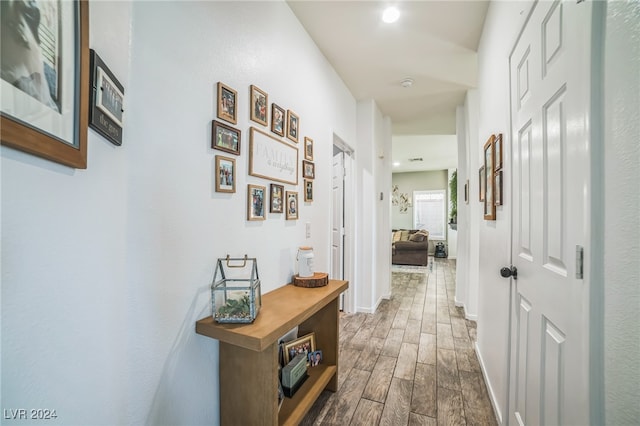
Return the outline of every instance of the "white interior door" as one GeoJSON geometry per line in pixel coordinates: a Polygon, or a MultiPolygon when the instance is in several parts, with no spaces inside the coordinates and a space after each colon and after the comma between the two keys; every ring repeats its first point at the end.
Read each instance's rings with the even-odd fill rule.
{"type": "MultiPolygon", "coordinates": [[[[331,278],[340,280],[344,279],[344,182],[345,173],[344,168],[344,152],[338,152],[333,159],[332,186],[332,210],[331,233],[331,278]]],[[[344,305],[343,301],[341,299],[341,305],[344,305]]],[[[341,309],[345,308],[341,306],[341,309]]]]}
{"type": "Polygon", "coordinates": [[[534,6],[510,58],[511,100],[511,135],[513,159],[512,261],[517,270],[517,280],[513,280],[509,418],[509,424],[534,425],[589,425],[589,300],[588,277],[580,278],[581,263],[575,254],[583,249],[585,259],[589,252],[589,141],[591,77],[590,68],[591,2],[559,1],[538,1],[534,6]]]}

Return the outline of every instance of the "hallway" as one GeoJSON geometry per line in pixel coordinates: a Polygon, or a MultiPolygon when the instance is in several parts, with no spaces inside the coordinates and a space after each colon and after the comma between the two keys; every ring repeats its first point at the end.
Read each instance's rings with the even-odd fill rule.
{"type": "Polygon", "coordinates": [[[392,298],[381,303],[375,314],[356,313],[342,316],[340,322],[340,355],[339,392],[323,392],[301,424],[306,425],[332,424],[337,425],[496,425],[495,420],[480,368],[473,349],[476,336],[476,323],[464,319],[462,309],[455,307],[455,261],[429,258],[433,268],[393,266],[392,298]]]}

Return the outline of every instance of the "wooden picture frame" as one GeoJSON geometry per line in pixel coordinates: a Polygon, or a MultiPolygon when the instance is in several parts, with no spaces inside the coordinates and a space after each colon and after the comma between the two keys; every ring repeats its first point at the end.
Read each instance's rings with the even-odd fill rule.
{"type": "Polygon", "coordinates": [[[282,185],[272,183],[270,186],[270,213],[283,213],[284,209],[284,186],[282,185]]]}
{"type": "Polygon", "coordinates": [[[251,84],[250,89],[250,119],[255,122],[263,125],[268,127],[268,94],[256,86],[251,84]]]}
{"type": "MultiPolygon", "coordinates": [[[[21,81],[37,77],[46,82],[44,89],[35,95],[28,94],[9,81],[0,80],[3,95],[0,99],[0,140],[3,145],[71,167],[79,169],[87,169],[87,138],[89,115],[89,67],[90,63],[89,42],[89,2],[84,0],[63,2],[54,16],[43,16],[39,23],[40,27],[49,21],[54,22],[57,28],[70,28],[68,32],[53,31],[54,38],[47,49],[42,48],[29,28],[27,36],[6,37],[3,30],[3,36],[14,48],[5,48],[4,39],[2,52],[3,74],[7,68],[22,70],[28,67],[18,52],[28,48],[32,55],[37,54],[50,72],[46,74],[52,78],[45,78],[42,71],[38,71],[16,78],[21,81]],[[56,81],[56,86],[49,86],[49,81],[56,81]],[[53,65],[48,65],[47,57],[52,60],[53,65]],[[38,117],[38,122],[33,121],[33,117],[38,117]]],[[[7,3],[7,14],[12,13],[18,2],[7,3]]],[[[40,13],[47,15],[47,10],[40,13]]]]}
{"type": "Polygon", "coordinates": [[[265,202],[266,188],[260,185],[248,184],[247,189],[247,221],[256,221],[265,220],[266,218],[265,202]]]}
{"type": "Polygon", "coordinates": [[[292,191],[286,191],[286,206],[285,204],[286,211],[286,220],[297,220],[299,217],[299,209],[298,196],[298,192],[292,191]]]}
{"type": "Polygon", "coordinates": [[[271,118],[271,131],[279,136],[284,137],[286,124],[285,122],[286,116],[286,110],[274,103],[272,103],[271,118]]]}
{"type": "Polygon", "coordinates": [[[287,138],[291,140],[296,143],[298,143],[298,139],[300,124],[299,116],[292,111],[287,109],[287,138]]]}
{"type": "Polygon", "coordinates": [[[494,183],[495,189],[495,206],[499,206],[503,205],[503,178],[502,180],[503,175],[502,170],[500,170],[495,173],[495,185],[494,183]]]}
{"type": "Polygon", "coordinates": [[[503,136],[500,132],[495,138],[494,145],[495,170],[496,171],[501,170],[503,166],[503,136]]]}
{"type": "Polygon", "coordinates": [[[314,163],[303,159],[302,163],[303,167],[302,174],[303,178],[308,179],[314,179],[315,177],[315,167],[314,163]]]}
{"type": "Polygon", "coordinates": [[[215,156],[215,170],[216,174],[215,179],[215,192],[232,193],[236,193],[236,166],[235,159],[218,155],[215,156]]]}
{"type": "Polygon", "coordinates": [[[485,198],[485,196],[486,176],[484,172],[484,166],[485,165],[481,166],[478,173],[479,173],[479,202],[483,202],[485,198]]]}
{"type": "Polygon", "coordinates": [[[298,185],[298,149],[290,144],[276,138],[271,135],[256,128],[251,127],[250,132],[249,159],[249,175],[259,177],[270,180],[294,185],[298,185]]]}
{"type": "Polygon", "coordinates": [[[297,354],[301,353],[305,353],[307,360],[307,365],[309,365],[308,357],[309,353],[316,351],[316,344],[315,333],[311,332],[294,340],[284,343],[284,349],[283,353],[285,365],[289,363],[297,354]]]}
{"type": "Polygon", "coordinates": [[[226,85],[221,82],[217,82],[217,118],[228,122],[232,124],[237,124],[237,91],[226,85]]]}
{"type": "Polygon", "coordinates": [[[240,155],[241,145],[241,130],[236,129],[218,121],[214,120],[212,122],[212,148],[215,149],[236,155],[240,155]]]}
{"type": "Polygon", "coordinates": [[[495,183],[494,179],[495,175],[495,168],[494,147],[495,135],[491,135],[483,147],[484,157],[484,174],[486,178],[485,185],[484,214],[484,220],[496,220],[495,194],[495,183]]]}
{"type": "Polygon", "coordinates": [[[313,180],[304,179],[304,201],[307,202],[312,202],[313,200],[313,180]]]}
{"type": "Polygon", "coordinates": [[[313,161],[313,141],[310,137],[305,137],[304,140],[304,158],[309,161],[313,161]]]}

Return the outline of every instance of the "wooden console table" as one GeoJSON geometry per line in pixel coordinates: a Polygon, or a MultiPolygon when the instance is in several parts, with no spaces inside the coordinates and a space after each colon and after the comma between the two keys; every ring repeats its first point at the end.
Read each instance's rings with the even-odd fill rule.
{"type": "Polygon", "coordinates": [[[262,296],[262,308],[253,324],[217,324],[210,315],[196,322],[196,333],[219,340],[219,364],[221,425],[298,425],[324,388],[336,392],[338,381],[339,327],[338,320],[338,296],[349,287],[347,281],[330,280],[327,286],[315,288],[306,288],[286,285],[262,296]],[[309,377],[293,398],[286,398],[278,411],[278,339],[295,326],[299,326],[299,336],[315,331],[316,347],[323,351],[322,365],[308,368],[309,377]]]}

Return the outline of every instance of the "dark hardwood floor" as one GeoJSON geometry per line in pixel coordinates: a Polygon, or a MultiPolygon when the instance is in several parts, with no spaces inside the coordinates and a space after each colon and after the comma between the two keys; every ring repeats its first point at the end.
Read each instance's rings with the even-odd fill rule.
{"type": "Polygon", "coordinates": [[[339,389],[334,393],[324,390],[303,421],[302,425],[497,425],[473,346],[476,336],[476,323],[464,319],[463,310],[454,305],[455,283],[455,261],[435,259],[430,268],[393,267],[392,299],[383,301],[375,314],[343,314],[340,320],[340,346],[339,389]]]}

